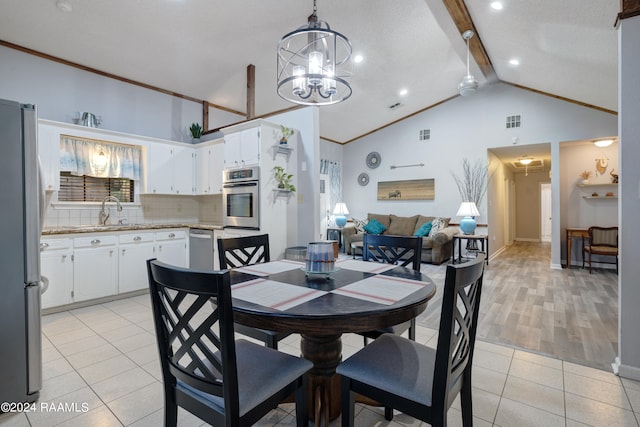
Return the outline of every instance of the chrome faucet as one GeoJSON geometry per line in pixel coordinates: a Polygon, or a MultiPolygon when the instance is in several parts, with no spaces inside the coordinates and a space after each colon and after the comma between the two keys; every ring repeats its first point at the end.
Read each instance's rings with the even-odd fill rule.
{"type": "Polygon", "coordinates": [[[102,201],[101,208],[99,215],[99,225],[103,226],[106,225],[108,220],[110,216],[110,208],[105,206],[106,202],[111,201],[117,204],[116,208],[118,212],[122,211],[122,207],[120,202],[118,198],[110,195],[105,197],[102,201]]]}

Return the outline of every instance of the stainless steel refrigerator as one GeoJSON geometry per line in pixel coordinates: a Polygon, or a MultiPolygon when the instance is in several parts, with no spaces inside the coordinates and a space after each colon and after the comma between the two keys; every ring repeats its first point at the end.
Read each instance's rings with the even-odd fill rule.
{"type": "Polygon", "coordinates": [[[30,402],[38,399],[42,381],[42,360],[40,306],[40,268],[39,247],[41,228],[40,206],[43,197],[37,147],[37,120],[35,106],[0,99],[0,212],[0,345],[0,402],[30,402]]]}

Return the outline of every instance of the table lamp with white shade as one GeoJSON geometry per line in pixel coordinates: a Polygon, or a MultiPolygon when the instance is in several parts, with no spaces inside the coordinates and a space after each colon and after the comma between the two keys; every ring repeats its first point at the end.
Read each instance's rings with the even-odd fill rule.
{"type": "Polygon", "coordinates": [[[474,217],[480,215],[475,203],[473,202],[462,202],[456,216],[460,216],[464,218],[460,222],[459,226],[462,231],[464,235],[473,235],[475,231],[477,225],[474,217]]]}
{"type": "Polygon", "coordinates": [[[345,226],[347,221],[346,215],[350,214],[349,213],[346,204],[342,202],[338,202],[335,206],[333,212],[335,218],[335,222],[337,226],[341,228],[345,226]]]}

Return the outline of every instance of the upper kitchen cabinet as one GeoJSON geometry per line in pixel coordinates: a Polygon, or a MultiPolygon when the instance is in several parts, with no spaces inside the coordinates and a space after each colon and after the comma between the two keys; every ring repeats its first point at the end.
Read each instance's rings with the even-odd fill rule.
{"type": "Polygon", "coordinates": [[[220,139],[203,143],[198,145],[196,149],[196,194],[202,195],[217,194],[221,194],[222,188],[222,172],[224,168],[224,140],[220,139]]]}
{"type": "Polygon", "coordinates": [[[145,193],[154,194],[176,194],[189,195],[194,194],[194,190],[195,170],[194,166],[195,160],[195,149],[190,146],[184,146],[160,143],[147,144],[146,151],[146,178],[145,193]]]}
{"type": "Polygon", "coordinates": [[[228,128],[229,134],[225,129],[224,144],[224,168],[232,168],[248,166],[259,166],[260,160],[261,126],[255,126],[247,129],[236,131],[232,131],[233,128],[228,128]]]}

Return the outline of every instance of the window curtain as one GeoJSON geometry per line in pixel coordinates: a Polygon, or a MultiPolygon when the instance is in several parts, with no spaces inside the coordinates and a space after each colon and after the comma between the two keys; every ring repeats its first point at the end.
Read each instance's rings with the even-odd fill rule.
{"type": "Polygon", "coordinates": [[[65,135],[61,135],[60,144],[60,171],[69,172],[73,175],[81,176],[86,175],[101,178],[125,178],[137,181],[140,180],[141,160],[141,147],[117,144],[101,141],[84,139],[65,135]]]}
{"type": "Polygon", "coordinates": [[[342,198],[342,166],[340,162],[335,162],[323,159],[321,161],[320,173],[323,174],[329,175],[329,198],[331,213],[332,213],[336,203],[343,201],[342,198]]]}

